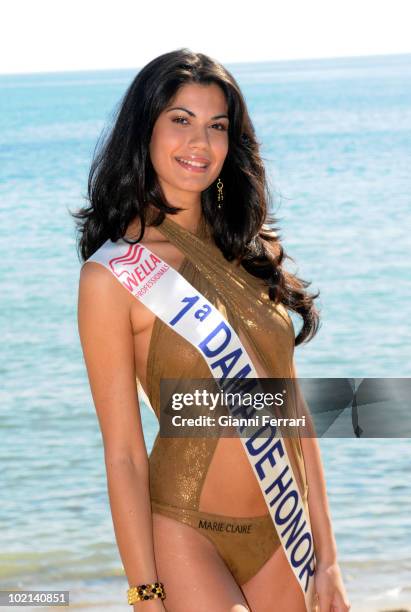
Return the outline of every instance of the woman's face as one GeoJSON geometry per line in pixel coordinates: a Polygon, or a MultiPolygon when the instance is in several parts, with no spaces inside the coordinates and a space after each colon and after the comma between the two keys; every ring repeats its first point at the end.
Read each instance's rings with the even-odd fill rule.
{"type": "Polygon", "coordinates": [[[209,85],[191,84],[184,84],[156,120],[153,130],[149,148],[152,163],[167,199],[172,199],[178,206],[178,199],[186,200],[187,192],[199,194],[215,181],[221,170],[228,151],[228,124],[227,103],[223,92],[218,85],[213,83],[209,85]],[[185,162],[196,162],[196,167],[185,162]]]}

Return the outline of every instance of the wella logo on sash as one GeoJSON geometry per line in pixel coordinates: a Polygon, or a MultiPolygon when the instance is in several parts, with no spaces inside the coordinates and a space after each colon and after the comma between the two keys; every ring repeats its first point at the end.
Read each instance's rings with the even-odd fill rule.
{"type": "Polygon", "coordinates": [[[156,269],[162,262],[154,253],[152,253],[139,244],[129,245],[127,252],[123,255],[115,257],[109,260],[108,264],[113,273],[117,276],[125,288],[132,292],[140,286],[156,269]]]}

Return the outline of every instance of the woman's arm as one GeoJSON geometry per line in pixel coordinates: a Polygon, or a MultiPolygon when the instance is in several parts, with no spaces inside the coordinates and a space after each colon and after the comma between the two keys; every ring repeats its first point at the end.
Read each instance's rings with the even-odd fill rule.
{"type": "Polygon", "coordinates": [[[301,443],[306,471],[308,486],[308,503],[316,554],[317,566],[334,564],[337,560],[337,550],[335,538],[333,532],[330,511],[327,497],[325,480],[319,444],[316,437],[301,437],[301,443]]]}
{"type": "MultiPolygon", "coordinates": [[[[81,268],[79,288],[78,315],[79,333],[94,403],[102,435],[110,505],[116,540],[127,578],[130,586],[161,580],[157,575],[154,556],[151,508],[150,504],[148,459],[143,434],[139,407],[135,367],[133,334],[130,319],[130,309],[132,297],[104,267],[94,262],[89,262],[81,268]]],[[[164,610],[161,600],[151,600],[134,605],[134,610],[164,610]]]]}
{"type": "MultiPolygon", "coordinates": [[[[337,548],[332,526],[330,510],[327,497],[326,486],[319,445],[312,422],[310,412],[297,381],[296,390],[298,395],[299,413],[306,415],[307,431],[311,431],[313,437],[302,436],[301,441],[308,486],[308,504],[317,563],[316,576],[316,585],[320,603],[320,612],[329,612],[331,604],[335,606],[335,612],[349,610],[350,607],[343,583],[337,560],[337,548]]],[[[295,379],[297,377],[295,362],[293,366],[295,379]]]]}

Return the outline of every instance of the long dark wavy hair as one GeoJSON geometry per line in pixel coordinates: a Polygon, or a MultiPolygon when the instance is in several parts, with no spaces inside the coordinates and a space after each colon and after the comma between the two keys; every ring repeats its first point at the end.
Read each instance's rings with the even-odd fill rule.
{"type": "Polygon", "coordinates": [[[229,122],[228,134],[229,148],[220,176],[224,185],[224,206],[219,210],[216,206],[216,181],[201,193],[202,212],[211,229],[214,241],[228,261],[237,260],[251,274],[266,281],[269,298],[276,303],[281,302],[302,317],[303,324],[294,345],[311,340],[319,328],[319,314],[314,302],[320,293],[311,294],[305,290],[312,283],[302,280],[282,267],[285,259],[294,260],[286,254],[281,244],[275,217],[269,211],[271,196],[254,128],[238,84],[229,71],[218,62],[206,55],[183,48],[163,54],[149,62],[135,77],[116,109],[114,124],[107,132],[103,131],[96,145],[88,179],[87,206],[71,214],[76,219],[79,255],[84,262],[108,239],[114,241],[124,237],[130,222],[137,217],[142,228],[136,241],[141,240],[145,232],[147,211],[151,203],[159,211],[153,226],[161,224],[166,214],[175,214],[184,209],[168,204],[150,160],[149,144],[156,119],[183,84],[218,84],[227,99],[229,122]]]}

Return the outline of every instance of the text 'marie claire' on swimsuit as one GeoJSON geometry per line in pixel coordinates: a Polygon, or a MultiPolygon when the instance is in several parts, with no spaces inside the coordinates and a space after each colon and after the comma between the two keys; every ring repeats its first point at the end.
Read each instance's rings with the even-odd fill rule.
{"type": "MultiPolygon", "coordinates": [[[[256,517],[238,517],[200,511],[200,496],[207,479],[207,474],[219,440],[215,437],[197,438],[173,438],[157,435],[149,458],[150,474],[150,494],[153,511],[189,525],[199,531],[214,544],[238,583],[243,584],[255,575],[281,544],[269,513],[256,517]]],[[[254,363],[260,363],[267,376],[273,378],[293,378],[294,329],[286,308],[275,304],[270,300],[263,281],[249,274],[244,268],[226,260],[212,239],[209,228],[202,216],[196,233],[190,232],[168,217],[156,228],[185,255],[178,272],[219,310],[241,338],[254,363]]],[[[198,379],[210,377],[210,370],[205,360],[195,347],[156,316],[150,342],[147,365],[147,387],[148,399],[155,414],[160,418],[160,379],[198,379]]],[[[305,508],[308,513],[308,489],[300,437],[283,439],[293,469],[305,508]]]]}

